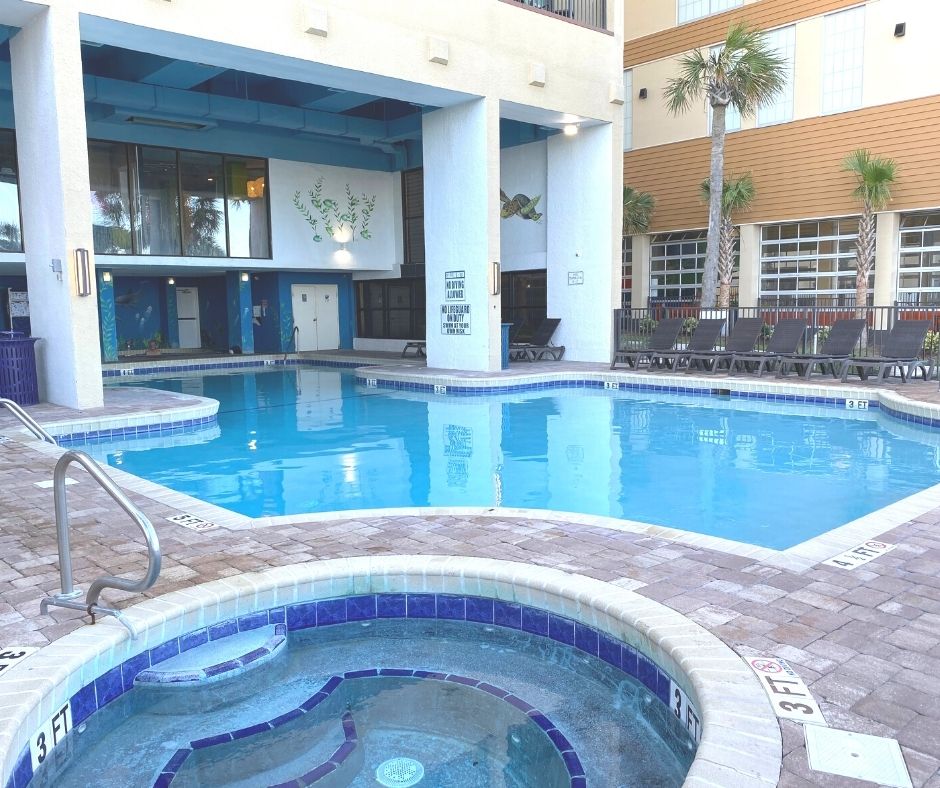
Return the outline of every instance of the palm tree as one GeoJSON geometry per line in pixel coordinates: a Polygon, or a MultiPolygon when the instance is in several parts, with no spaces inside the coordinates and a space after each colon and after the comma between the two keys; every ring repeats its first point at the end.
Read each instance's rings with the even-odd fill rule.
{"type": "Polygon", "coordinates": [[[786,84],[786,61],[768,43],[764,33],[739,22],[731,26],[724,44],[713,52],[695,50],[679,59],[679,76],[669,80],[664,92],[669,111],[675,114],[688,110],[698,99],[704,97],[712,108],[710,183],[716,188],[710,194],[708,236],[701,305],[712,308],[715,304],[721,217],[721,208],[727,107],[737,108],[743,118],[753,114],[759,106],[774,98],[786,84]]]}
{"type": "MultiPolygon", "coordinates": [[[[718,307],[726,310],[730,304],[730,288],[734,267],[734,243],[737,236],[737,229],[733,222],[732,215],[736,212],[748,209],[755,198],[755,188],[751,174],[747,173],[738,178],[733,177],[723,182],[722,187],[718,263],[717,267],[718,291],[718,307]]],[[[711,197],[710,180],[706,179],[702,182],[700,190],[703,200],[709,202],[711,197]]]]}
{"type": "Polygon", "coordinates": [[[655,207],[655,200],[650,193],[639,191],[625,185],[623,189],[623,227],[622,232],[623,236],[643,234],[649,231],[652,214],[655,207]]]}
{"type": "Polygon", "coordinates": [[[852,196],[862,203],[863,211],[859,221],[858,237],[856,247],[856,308],[858,317],[862,317],[867,300],[869,275],[874,263],[876,242],[875,212],[885,208],[891,198],[891,187],[897,176],[897,163],[892,159],[873,158],[869,150],[859,149],[851,153],[843,162],[843,170],[853,173],[858,181],[852,196]]]}

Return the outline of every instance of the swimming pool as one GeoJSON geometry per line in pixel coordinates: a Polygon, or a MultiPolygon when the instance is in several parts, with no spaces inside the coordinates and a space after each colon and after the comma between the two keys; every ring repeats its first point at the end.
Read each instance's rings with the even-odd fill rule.
{"type": "Polygon", "coordinates": [[[657,524],[776,549],[788,548],[940,482],[940,432],[909,425],[872,411],[859,413],[826,407],[643,392],[565,389],[466,397],[377,389],[357,385],[353,373],[323,367],[231,374],[190,375],[133,384],[204,395],[221,401],[217,428],[169,437],[101,441],[85,447],[98,459],[178,491],[249,516],[421,506],[500,506],[578,512],[657,524]]]}

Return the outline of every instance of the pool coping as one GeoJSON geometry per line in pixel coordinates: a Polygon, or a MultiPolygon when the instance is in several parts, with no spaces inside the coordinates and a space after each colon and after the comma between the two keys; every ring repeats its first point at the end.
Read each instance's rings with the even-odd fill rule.
{"type": "Polygon", "coordinates": [[[366,594],[440,594],[473,595],[537,608],[581,623],[635,648],[671,676],[696,705],[702,717],[703,733],[685,785],[776,785],[782,762],[781,731],[759,681],[744,661],[717,637],[667,606],[606,582],[545,567],[493,559],[415,555],[344,558],[290,565],[256,573],[247,573],[175,591],[125,609],[122,613],[139,634],[134,641],[121,623],[111,618],[71,632],[49,645],[0,678],[0,784],[7,785],[21,752],[34,732],[80,689],[146,650],[197,629],[277,606],[366,594]]]}

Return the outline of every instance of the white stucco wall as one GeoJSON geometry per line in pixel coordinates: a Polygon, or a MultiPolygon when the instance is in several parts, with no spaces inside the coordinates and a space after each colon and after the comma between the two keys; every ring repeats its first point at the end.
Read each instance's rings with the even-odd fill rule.
{"type": "Polygon", "coordinates": [[[538,220],[528,220],[516,215],[502,219],[500,224],[502,269],[507,271],[545,268],[547,244],[545,207],[547,203],[547,177],[546,172],[547,160],[546,143],[542,141],[501,150],[501,162],[500,185],[504,193],[511,199],[517,194],[522,194],[532,199],[538,196],[542,197],[534,210],[544,215],[538,220]]]}

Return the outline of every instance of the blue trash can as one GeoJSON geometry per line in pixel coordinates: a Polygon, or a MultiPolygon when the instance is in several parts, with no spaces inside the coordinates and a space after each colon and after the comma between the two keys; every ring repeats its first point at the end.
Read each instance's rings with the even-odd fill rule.
{"type": "Polygon", "coordinates": [[[1,331],[0,336],[0,397],[12,400],[22,406],[39,404],[38,380],[34,345],[37,339],[16,331],[1,331]]]}
{"type": "Polygon", "coordinates": [[[514,323],[501,323],[501,369],[509,369],[509,332],[514,323]]]}

